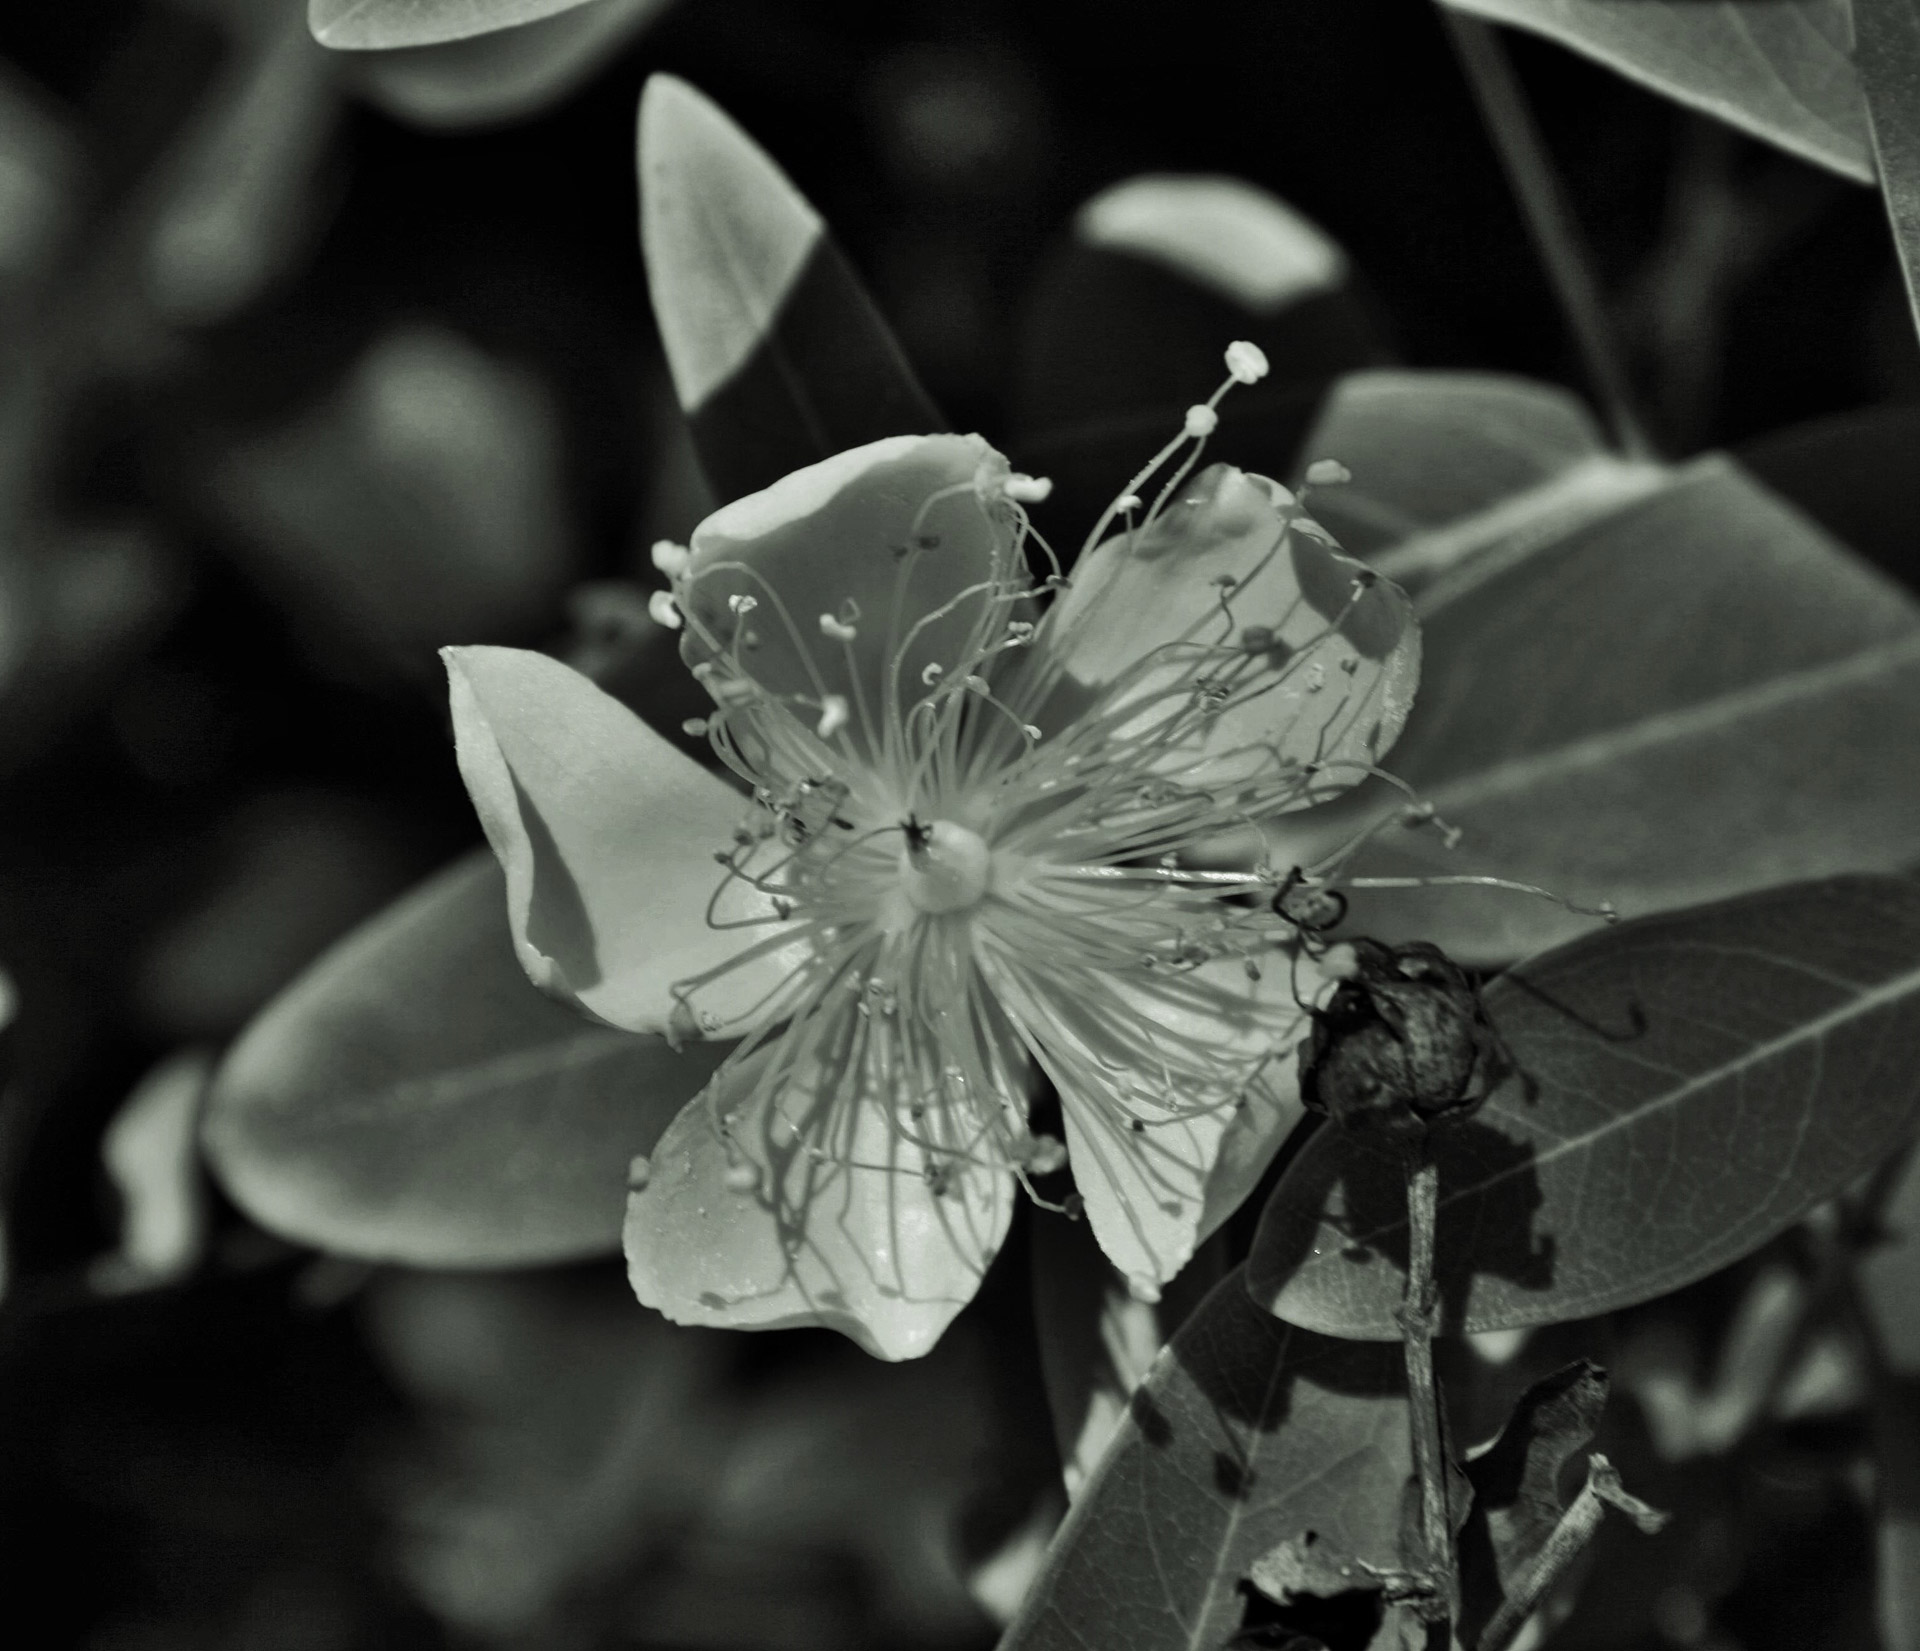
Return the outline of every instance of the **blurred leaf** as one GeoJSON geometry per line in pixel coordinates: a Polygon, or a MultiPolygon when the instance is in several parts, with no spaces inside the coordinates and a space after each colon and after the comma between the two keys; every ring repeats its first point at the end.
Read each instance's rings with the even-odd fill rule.
{"type": "Polygon", "coordinates": [[[1920,326],[1920,11],[1912,0],[1850,0],[1856,39],[1855,60],[1866,97],[1874,159],[1915,326],[1920,326]]]}
{"type": "Polygon", "coordinates": [[[1920,1152],[1910,1152],[1880,1212],[1884,1235],[1855,1262],[1859,1301],[1874,1347],[1871,1406],[1876,1474],[1877,1617],[1884,1651],[1920,1651],[1920,1152]]]}
{"type": "Polygon", "coordinates": [[[457,128],[513,121],[560,101],[591,77],[632,38],[662,15],[674,0],[600,0],[507,31],[437,44],[370,53],[345,64],[359,92],[389,114],[427,128],[457,128]]]}
{"type": "Polygon", "coordinates": [[[77,216],[84,163],[77,138],[40,89],[0,61],[0,303],[14,300],[47,273],[77,216]]]}
{"type": "Polygon", "coordinates": [[[335,49],[390,49],[457,40],[526,24],[586,4],[590,0],[308,0],[307,21],[314,39],[335,49]]]}
{"type": "MultiPolygon", "coordinates": [[[[1519,1069],[1470,1121],[1431,1135],[1441,1169],[1438,1273],[1448,1329],[1477,1331],[1592,1316],[1666,1293],[1744,1256],[1885,1157],[1910,1131],[1920,1090],[1920,881],[1858,877],[1795,885],[1599,932],[1516,968],[1487,987],[1484,1000],[1519,1069]]],[[[1252,1295],[1285,1319],[1332,1335],[1397,1338],[1405,1251],[1404,1173],[1394,1152],[1324,1127],[1289,1168],[1263,1213],[1247,1272],[1252,1295]]]]}
{"type": "Polygon", "coordinates": [[[1054,480],[1055,495],[1034,515],[1062,551],[1070,551],[1126,479],[1179,427],[1185,410],[1221,382],[1226,344],[1241,337],[1260,345],[1273,368],[1267,380],[1228,395],[1208,454],[1259,473],[1284,477],[1332,379],[1384,358],[1372,318],[1350,285],[1348,261],[1340,246],[1283,201],[1254,185],[1229,177],[1158,174],[1125,180],[1088,200],[1075,216],[1072,237],[1048,253],[1022,309],[1012,393],[1017,464],[1054,480]]]}
{"type": "Polygon", "coordinates": [[[638,151],[643,245],[653,306],[681,408],[690,423],[703,468],[723,501],[738,498],[823,457],[888,435],[937,432],[946,428],[859,280],[828,236],[820,217],[766,154],[710,100],[676,77],[655,74],[648,82],[640,106],[638,151]]]}
{"type": "Polygon", "coordinates": [[[1849,56],[1848,0],[1474,0],[1444,0],[1458,10],[1531,30],[1572,48],[1663,94],[1863,183],[1874,179],[1862,93],[1849,56]]]}
{"type": "Polygon", "coordinates": [[[1608,1396],[1607,1373],[1583,1359],[1534,1384],[1520,1400],[1502,1433],[1487,1450],[1465,1463],[1474,1498],[1460,1537],[1464,1629],[1469,1644],[1525,1576],[1569,1503],[1560,1481],[1569,1458],[1591,1441],[1608,1396]]]}
{"type": "Polygon", "coordinates": [[[726,1045],[696,1044],[676,1056],[662,1041],[599,1027],[542,996],[526,981],[508,940],[503,879],[490,852],[459,861],[333,949],[263,1013],[240,1039],[217,1076],[204,1138],[215,1170],[235,1200],[269,1230],[344,1254],[430,1266],[520,1266],[617,1250],[631,1156],[646,1151],[729,1051],[726,1045]]]}
{"type": "Polygon", "coordinates": [[[1224,1258],[1220,1244],[1206,1244],[1152,1304],[1138,1300],[1096,1242],[1087,1224],[1036,1210],[1031,1225],[1034,1310],[1039,1356],[1061,1458],[1063,1480],[1069,1499],[1078,1496],[1125,1417],[1129,1400],[1171,1334],[1219,1280],[1224,1258]]]}
{"type": "MultiPolygon", "coordinates": [[[[1532,491],[1374,558],[1380,569],[1413,582],[1425,643],[1420,693],[1389,766],[1462,835],[1454,848],[1438,830],[1386,829],[1350,868],[1371,875],[1499,874],[1631,916],[1727,896],[1792,878],[1901,868],[1920,855],[1920,615],[1912,600],[1723,457],[1672,470],[1588,459],[1532,491]]],[[[1546,900],[1476,888],[1425,888],[1354,899],[1354,930],[1433,939],[1458,956],[1500,962],[1554,943],[1591,922],[1546,900]]],[[[1275,856],[1307,863],[1403,808],[1403,794],[1375,780],[1338,805],[1280,824],[1275,856]]]]}
{"type": "Polygon", "coordinates": [[[1102,1464],[1072,1509],[1002,1651],[1126,1647],[1128,1651],[1185,1651],[1223,1644],[1240,1628],[1245,1600],[1240,1584],[1257,1558],[1307,1532],[1360,1562],[1396,1569],[1402,1489],[1410,1468],[1399,1349],[1331,1341],[1270,1319],[1249,1301],[1237,1268],[1203,1302],[1155,1364],[1102,1464]]]}
{"type": "Polygon", "coordinates": [[[143,1077],[109,1125],[102,1143],[103,1162],[121,1200],[121,1238],[117,1252],[99,1259],[89,1271],[96,1289],[114,1292],[168,1283],[192,1271],[204,1247],[208,1222],[207,1197],[197,1145],[199,1127],[214,1062],[204,1050],[187,1050],[164,1059],[143,1077]]]}
{"type": "Polygon", "coordinates": [[[526,634],[554,607],[572,560],[554,409],[544,386],[530,375],[437,328],[408,325],[378,339],[331,397],[293,425],[230,450],[214,479],[227,514],[248,532],[236,549],[251,574],[303,623],[388,669],[425,670],[439,644],[526,634]]]}

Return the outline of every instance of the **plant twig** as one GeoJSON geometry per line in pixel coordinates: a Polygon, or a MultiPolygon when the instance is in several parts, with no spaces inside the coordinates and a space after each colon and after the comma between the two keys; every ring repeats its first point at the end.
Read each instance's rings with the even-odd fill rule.
{"type": "Polygon", "coordinates": [[[1420,1502],[1422,1563],[1434,1590],[1423,1613],[1430,1622],[1451,1622],[1458,1617],[1459,1591],[1449,1499],[1449,1476],[1431,1344],[1438,1311],[1434,1276],[1439,1172],[1424,1131],[1404,1148],[1407,1184],[1409,1252],[1405,1297],[1399,1316],[1403,1337],[1413,1465],[1420,1502]]]}
{"type": "Polygon", "coordinates": [[[1490,24],[1458,13],[1439,0],[1438,9],[1494,147],[1578,349],[1592,389],[1604,413],[1617,446],[1629,458],[1646,459],[1654,455],[1591,264],[1582,235],[1500,39],[1490,24]]]}

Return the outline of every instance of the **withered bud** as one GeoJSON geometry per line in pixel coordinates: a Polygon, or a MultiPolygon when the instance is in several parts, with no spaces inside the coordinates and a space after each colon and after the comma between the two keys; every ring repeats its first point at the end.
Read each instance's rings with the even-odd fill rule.
{"type": "Polygon", "coordinates": [[[1512,1062],[1469,977],[1436,947],[1423,941],[1394,948],[1367,938],[1330,951],[1326,963],[1346,972],[1326,1006],[1312,1012],[1312,1034],[1300,1049],[1302,1103],[1349,1129],[1404,1136],[1416,1134],[1432,1122],[1470,1115],[1512,1070],[1512,1062]]]}

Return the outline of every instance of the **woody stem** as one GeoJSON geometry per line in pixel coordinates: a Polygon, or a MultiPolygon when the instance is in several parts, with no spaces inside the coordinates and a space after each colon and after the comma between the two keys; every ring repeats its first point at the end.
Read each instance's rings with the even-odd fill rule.
{"type": "Polygon", "coordinates": [[[1409,1244],[1406,1290],[1400,1314],[1408,1395],[1412,1461],[1419,1498],[1423,1553],[1421,1565],[1435,1592],[1423,1615],[1437,1627],[1457,1619],[1459,1599],[1440,1397],[1435,1378],[1431,1343],[1438,1315],[1434,1274],[1439,1174],[1424,1130],[1405,1150],[1409,1244]]]}

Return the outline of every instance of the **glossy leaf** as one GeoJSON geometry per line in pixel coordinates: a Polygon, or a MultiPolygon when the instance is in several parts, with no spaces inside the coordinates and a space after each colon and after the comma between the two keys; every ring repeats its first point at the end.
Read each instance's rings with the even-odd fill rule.
{"type": "Polygon", "coordinates": [[[324,45],[338,49],[393,49],[457,40],[527,24],[585,4],[590,0],[308,0],[308,25],[314,37],[324,45]]]}
{"type": "Polygon", "coordinates": [[[1850,0],[1856,38],[1855,58],[1866,98],[1874,159],[1911,310],[1920,326],[1920,9],[1913,0],[1850,0]]]}
{"type": "Polygon", "coordinates": [[[885,436],[934,432],[946,428],[858,278],[828,235],[818,214],[767,155],[718,107],[681,79],[659,74],[649,80],[640,106],[638,150],[643,247],[654,310],[682,411],[689,421],[703,468],[722,500],[741,497],[820,459],[885,436]]]}
{"type": "Polygon", "coordinates": [[[1242,1582],[1256,1559],[1308,1531],[1344,1554],[1381,1567],[1397,1568],[1401,1491],[1410,1468],[1399,1350],[1333,1341],[1279,1323],[1250,1304],[1237,1268],[1204,1301],[1156,1362],[1111,1448],[1063,1526],[1001,1651],[1084,1651],[1090,1646],[1165,1651],[1224,1645],[1240,1627],[1245,1603],[1242,1582]]]}
{"type": "Polygon", "coordinates": [[[648,1150],[728,1051],[725,1045],[697,1044],[676,1055],[661,1039],[613,1032],[547,999],[527,983],[508,938],[503,878],[491,854],[481,852],[455,864],[337,946],[263,1012],[237,1043],[216,1078],[204,1137],[214,1169],[228,1191],[263,1227],[344,1254],[423,1265],[492,1266],[547,1262],[614,1251],[619,1245],[630,1157],[648,1150]]]}
{"type": "MultiPolygon", "coordinates": [[[[1490,985],[1484,1000],[1519,1069],[1472,1119],[1432,1136],[1441,1171],[1438,1270],[1448,1329],[1478,1331],[1588,1317],[1670,1292],[1749,1253],[1894,1150],[1911,1128],[1920,1094],[1920,883],[1901,878],[1841,878],[1792,886],[1602,931],[1521,966],[1490,985]]],[[[1294,1162],[1265,1209],[1247,1270],[1253,1296],[1288,1321],[1334,1335],[1393,1339],[1404,1282],[1404,1176],[1396,1155],[1324,1127],[1294,1162]]]]}
{"type": "Polygon", "coordinates": [[[1867,183],[1874,177],[1860,85],[1849,59],[1847,0],[1445,0],[1455,9],[1543,34],[1681,103],[1721,119],[1805,159],[1867,183]]]}
{"type": "MultiPolygon", "coordinates": [[[[1499,874],[1632,916],[1728,896],[1795,878],[1902,868],[1920,855],[1920,616],[1912,600],[1724,457],[1669,470],[1591,459],[1527,494],[1374,558],[1381,570],[1414,579],[1425,652],[1420,693],[1389,766],[1461,834],[1452,848],[1440,831],[1389,828],[1352,866],[1356,873],[1395,876],[1499,874]]],[[[1434,939],[1458,957],[1494,962],[1526,955],[1591,926],[1591,920],[1544,899],[1477,888],[1428,888],[1355,901],[1352,931],[1434,939]]],[[[1305,862],[1404,806],[1402,793],[1376,782],[1337,806],[1286,822],[1277,852],[1305,862]]]]}
{"type": "Polygon", "coordinates": [[[359,91],[389,114],[427,128],[458,128],[512,121],[551,106],[580,86],[671,5],[673,0],[597,0],[509,30],[435,44],[365,54],[350,64],[359,91]]]}

